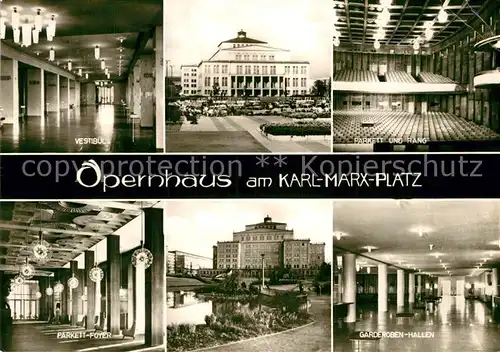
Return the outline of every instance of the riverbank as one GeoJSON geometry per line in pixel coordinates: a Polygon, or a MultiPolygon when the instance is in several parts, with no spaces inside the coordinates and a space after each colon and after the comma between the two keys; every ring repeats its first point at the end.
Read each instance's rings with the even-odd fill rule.
{"type": "Polygon", "coordinates": [[[202,325],[171,325],[167,327],[167,350],[174,352],[183,352],[203,348],[211,347],[270,334],[284,331],[311,323],[313,320],[310,314],[303,312],[283,312],[279,310],[261,310],[252,312],[241,312],[216,316],[214,315],[204,317],[206,324],[202,325]]]}

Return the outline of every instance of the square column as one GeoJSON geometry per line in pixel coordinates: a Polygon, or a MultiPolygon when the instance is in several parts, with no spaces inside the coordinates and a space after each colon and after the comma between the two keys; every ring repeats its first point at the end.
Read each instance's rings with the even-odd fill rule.
{"type": "Polygon", "coordinates": [[[18,61],[14,59],[1,59],[0,66],[0,107],[3,108],[6,119],[3,123],[10,124],[19,125],[19,98],[18,75],[18,61]]]}
{"type": "Polygon", "coordinates": [[[44,117],[45,105],[45,86],[44,79],[45,75],[44,70],[36,68],[32,68],[27,70],[28,81],[27,104],[27,115],[30,116],[44,117]]]}
{"type": "Polygon", "coordinates": [[[65,77],[61,76],[59,76],[59,82],[60,102],[60,109],[63,110],[68,110],[69,108],[69,79],[65,77]]]}
{"type": "Polygon", "coordinates": [[[107,309],[107,331],[114,335],[120,335],[120,297],[121,265],[120,242],[120,236],[110,235],[106,237],[107,245],[107,264],[106,281],[107,285],[106,289],[107,309]]]}
{"type": "MultiPolygon", "coordinates": [[[[96,283],[95,290],[95,316],[101,317],[102,310],[101,303],[102,299],[101,290],[101,284],[106,281],[105,277],[104,280],[99,283],[96,283]]],[[[100,323],[100,321],[97,322],[100,323]]]]}
{"type": "Polygon", "coordinates": [[[419,297],[419,299],[421,299],[422,287],[422,277],[423,276],[419,275],[417,277],[417,294],[419,297]]]}
{"type": "Polygon", "coordinates": [[[51,112],[60,113],[60,84],[58,75],[47,72],[45,77],[46,89],[45,99],[47,104],[47,112],[51,112]]]}
{"type": "Polygon", "coordinates": [[[83,291],[83,286],[84,284],[83,279],[83,275],[79,274],[82,272],[78,268],[78,261],[71,261],[70,263],[71,277],[75,276],[74,277],[78,279],[78,286],[72,290],[68,285],[68,290],[71,290],[71,325],[76,325],[79,319],[79,308],[81,304],[81,300],[83,291]]]}
{"type": "Polygon", "coordinates": [[[127,328],[130,328],[134,322],[136,317],[136,293],[134,289],[136,285],[136,277],[135,268],[130,261],[127,268],[127,299],[128,297],[127,306],[127,328]]]}
{"type": "Polygon", "coordinates": [[[135,269],[135,300],[136,298],[135,305],[135,316],[134,316],[136,323],[136,330],[137,334],[143,334],[145,331],[145,314],[146,306],[145,283],[145,271],[135,269]]]}
{"type": "Polygon", "coordinates": [[[81,100],[81,82],[77,81],[75,83],[75,106],[78,107],[81,105],[80,98],[81,100]]]}
{"type": "Polygon", "coordinates": [[[492,296],[494,297],[499,295],[498,284],[498,269],[493,267],[491,275],[492,287],[492,296]]]}
{"type": "Polygon", "coordinates": [[[86,316],[87,314],[86,324],[86,328],[88,329],[92,328],[96,313],[96,283],[90,279],[89,275],[90,271],[94,266],[95,262],[95,256],[94,251],[86,251],[84,255],[85,266],[84,273],[85,280],[87,289],[87,309],[86,316]]]}
{"type": "MultiPolygon", "coordinates": [[[[153,128],[155,124],[155,110],[154,105],[155,99],[155,83],[154,60],[153,55],[143,55],[137,64],[140,66],[140,79],[139,83],[141,95],[140,110],[139,114],[140,118],[141,128],[153,128]]],[[[163,95],[160,99],[164,99],[163,95]]]]}
{"type": "Polygon", "coordinates": [[[404,270],[398,268],[397,273],[397,308],[404,307],[405,286],[405,279],[404,270]]]}
{"type": "MultiPolygon", "coordinates": [[[[137,60],[136,64],[133,69],[131,74],[132,76],[132,93],[131,97],[132,101],[130,105],[131,113],[135,114],[140,115],[141,111],[141,100],[142,95],[141,86],[141,65],[142,57],[137,60]]],[[[142,120],[142,115],[141,118],[142,120]]]]}
{"type": "Polygon", "coordinates": [[[408,298],[409,303],[414,303],[415,301],[415,274],[413,273],[409,273],[408,278],[409,278],[409,282],[408,286],[409,290],[408,289],[409,295],[409,300],[408,298]]]}
{"type": "Polygon", "coordinates": [[[350,323],[356,322],[356,260],[355,255],[351,253],[345,253],[343,256],[343,303],[349,303],[347,317],[345,318],[345,322],[350,323]]]}
{"type": "Polygon", "coordinates": [[[75,103],[75,81],[73,80],[68,80],[69,82],[68,87],[69,85],[69,103],[70,105],[74,105],[75,103]]]}
{"type": "Polygon", "coordinates": [[[154,41],[156,50],[155,51],[155,80],[154,84],[155,88],[155,116],[156,120],[155,124],[156,130],[155,129],[156,137],[156,149],[164,149],[165,107],[165,72],[164,65],[163,26],[157,26],[155,30],[154,41]]]}
{"type": "Polygon", "coordinates": [[[165,304],[166,300],[165,293],[166,282],[165,263],[165,246],[163,230],[163,224],[164,218],[163,209],[151,208],[144,209],[145,223],[145,248],[149,249],[153,256],[153,263],[146,271],[146,286],[145,284],[146,307],[145,344],[148,346],[155,346],[164,344],[165,326],[165,304]]]}
{"type": "Polygon", "coordinates": [[[388,292],[387,264],[379,264],[378,267],[378,312],[382,313],[383,312],[387,312],[388,292]]]}
{"type": "Polygon", "coordinates": [[[38,320],[45,321],[48,319],[48,301],[49,297],[46,294],[46,290],[48,286],[48,278],[46,277],[41,277],[38,279],[39,289],[40,294],[41,292],[41,296],[38,301],[39,307],[38,320]]]}

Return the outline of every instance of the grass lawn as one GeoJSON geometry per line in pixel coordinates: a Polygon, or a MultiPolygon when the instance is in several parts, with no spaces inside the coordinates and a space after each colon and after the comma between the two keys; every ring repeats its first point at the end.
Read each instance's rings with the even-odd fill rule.
{"type": "Polygon", "coordinates": [[[177,132],[167,130],[166,137],[166,152],[193,152],[197,153],[210,152],[219,152],[223,153],[232,152],[251,152],[260,153],[271,152],[248,133],[245,131],[199,131],[187,132],[189,131],[177,132]]]}
{"type": "Polygon", "coordinates": [[[167,284],[170,288],[175,287],[196,286],[202,286],[206,285],[206,284],[196,279],[192,278],[173,277],[167,276],[167,284]]]}

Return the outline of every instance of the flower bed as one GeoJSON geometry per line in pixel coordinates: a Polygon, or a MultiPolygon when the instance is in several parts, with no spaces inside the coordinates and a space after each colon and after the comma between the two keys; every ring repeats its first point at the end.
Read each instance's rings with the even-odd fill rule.
{"type": "Polygon", "coordinates": [[[309,119],[326,118],[330,118],[330,113],[321,113],[310,111],[293,111],[291,112],[284,112],[281,114],[285,117],[296,119],[309,119]]]}
{"type": "Polygon", "coordinates": [[[311,121],[299,121],[295,122],[288,122],[274,123],[264,124],[260,126],[261,131],[267,135],[268,134],[276,136],[322,136],[331,134],[331,123],[327,122],[311,121]]]}
{"type": "Polygon", "coordinates": [[[209,347],[246,339],[286,330],[306,324],[312,321],[311,317],[308,313],[302,312],[283,312],[279,310],[270,310],[272,311],[260,310],[262,311],[244,312],[238,312],[215,316],[214,314],[205,317],[206,325],[169,325],[167,328],[167,350],[171,352],[180,352],[209,347]]]}

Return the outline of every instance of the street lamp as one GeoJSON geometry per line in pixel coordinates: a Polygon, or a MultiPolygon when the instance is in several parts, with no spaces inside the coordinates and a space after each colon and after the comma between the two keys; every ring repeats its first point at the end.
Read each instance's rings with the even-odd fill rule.
{"type": "Polygon", "coordinates": [[[262,289],[264,289],[265,285],[265,267],[264,262],[265,254],[261,254],[262,260],[262,289]]]}

